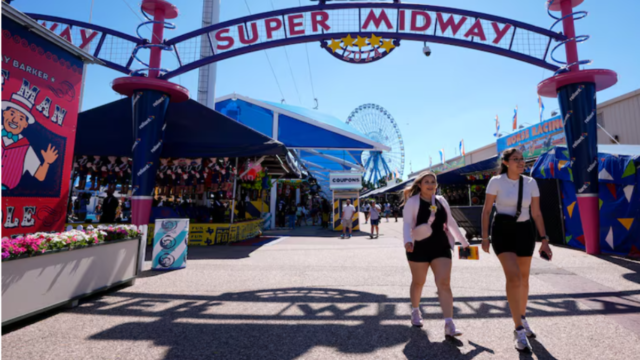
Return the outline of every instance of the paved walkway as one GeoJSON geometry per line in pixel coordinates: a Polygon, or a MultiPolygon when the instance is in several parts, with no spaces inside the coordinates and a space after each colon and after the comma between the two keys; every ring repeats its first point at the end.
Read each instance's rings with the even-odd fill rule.
{"type": "Polygon", "coordinates": [[[401,223],[382,221],[382,236],[375,241],[363,236],[346,240],[324,237],[284,237],[260,247],[246,246],[191,248],[187,269],[168,273],[145,272],[134,286],[84,301],[78,308],[57,313],[1,336],[3,359],[20,360],[75,359],[406,359],[636,359],[640,353],[640,263],[618,258],[589,256],[571,249],[555,248],[553,263],[534,258],[531,282],[531,296],[528,317],[540,336],[532,342],[534,355],[519,355],[512,347],[512,324],[504,293],[504,279],[497,257],[481,254],[481,261],[455,260],[452,279],[457,325],[466,331],[459,344],[444,340],[442,319],[431,274],[424,289],[422,307],[426,321],[423,329],[410,328],[408,290],[410,275],[401,243],[401,223]]]}

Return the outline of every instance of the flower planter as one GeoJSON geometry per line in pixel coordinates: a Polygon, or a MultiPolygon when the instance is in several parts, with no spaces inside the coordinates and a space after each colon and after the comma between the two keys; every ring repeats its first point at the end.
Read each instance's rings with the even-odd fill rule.
{"type": "Polygon", "coordinates": [[[76,306],[79,299],[121,284],[133,283],[138,273],[139,252],[142,242],[140,238],[122,239],[78,248],[58,250],[32,256],[22,256],[18,258],[2,261],[2,326],[60,306],[76,306]]]}

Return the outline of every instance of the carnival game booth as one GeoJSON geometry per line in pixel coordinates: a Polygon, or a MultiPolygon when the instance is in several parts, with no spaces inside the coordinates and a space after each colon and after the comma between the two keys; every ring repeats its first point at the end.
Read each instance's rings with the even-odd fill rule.
{"type": "MultiPolygon", "coordinates": [[[[152,221],[158,218],[187,217],[192,219],[189,234],[189,245],[209,245],[239,241],[259,235],[263,225],[262,214],[269,212],[268,191],[272,184],[269,173],[291,172],[293,167],[288,160],[287,150],[282,143],[276,141],[192,100],[181,103],[169,103],[166,117],[166,128],[160,156],[160,163],[157,167],[154,209],[150,217],[152,221]],[[266,164],[273,166],[270,170],[266,164]]],[[[131,144],[137,144],[132,132],[122,129],[131,129],[132,109],[130,99],[122,99],[81,113],[78,121],[75,173],[78,177],[95,176],[103,186],[119,185],[125,187],[132,176],[130,162],[131,144]]],[[[154,233],[151,221],[148,233],[150,239],[154,233]]],[[[134,188],[128,191],[133,197],[138,189],[134,188]]]]}
{"type": "MultiPolygon", "coordinates": [[[[601,252],[623,256],[640,257],[640,189],[638,185],[640,181],[640,175],[637,170],[640,166],[640,146],[634,145],[598,145],[598,159],[590,171],[598,171],[599,189],[599,214],[600,218],[599,243],[601,252]]],[[[552,179],[558,181],[561,193],[562,216],[564,220],[564,235],[562,243],[572,247],[585,250],[585,243],[580,212],[577,202],[576,190],[580,193],[573,182],[573,174],[572,163],[566,146],[558,146],[539,156],[531,175],[538,179],[552,179]]]]}

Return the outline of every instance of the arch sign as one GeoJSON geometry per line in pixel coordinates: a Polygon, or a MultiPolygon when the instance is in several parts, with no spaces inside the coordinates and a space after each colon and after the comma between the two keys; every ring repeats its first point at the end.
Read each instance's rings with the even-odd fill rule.
{"type": "MultiPolygon", "coordinates": [[[[505,56],[551,70],[556,71],[558,66],[546,61],[552,41],[563,41],[567,39],[564,35],[545,29],[506,18],[470,11],[429,5],[390,3],[333,3],[278,10],[226,21],[190,32],[164,42],[167,48],[173,49],[180,66],[176,69],[165,71],[159,78],[168,79],[211,63],[252,52],[276,47],[309,42],[318,42],[334,57],[352,63],[367,63],[384,58],[396,49],[402,40],[438,43],[464,47],[505,56]],[[202,57],[199,50],[208,48],[210,55],[202,57]]],[[[93,55],[104,61],[107,67],[129,74],[132,70],[132,56],[121,55],[132,53],[136,47],[145,44],[145,40],[86,23],[43,15],[29,14],[33,18],[44,22],[60,35],[82,47],[93,49],[93,55]],[[55,28],[53,24],[66,24],[55,28]],[[89,35],[85,29],[94,30],[89,35]]]]}

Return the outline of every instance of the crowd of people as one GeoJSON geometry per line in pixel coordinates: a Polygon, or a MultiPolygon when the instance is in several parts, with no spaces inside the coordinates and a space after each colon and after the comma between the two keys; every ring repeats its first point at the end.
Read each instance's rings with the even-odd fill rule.
{"type": "Polygon", "coordinates": [[[305,225],[310,225],[314,226],[317,224],[322,226],[322,228],[328,229],[331,216],[332,207],[326,199],[317,196],[311,197],[308,201],[296,203],[294,200],[288,201],[282,199],[278,202],[276,210],[276,226],[280,228],[289,228],[291,229],[305,225]]]}

